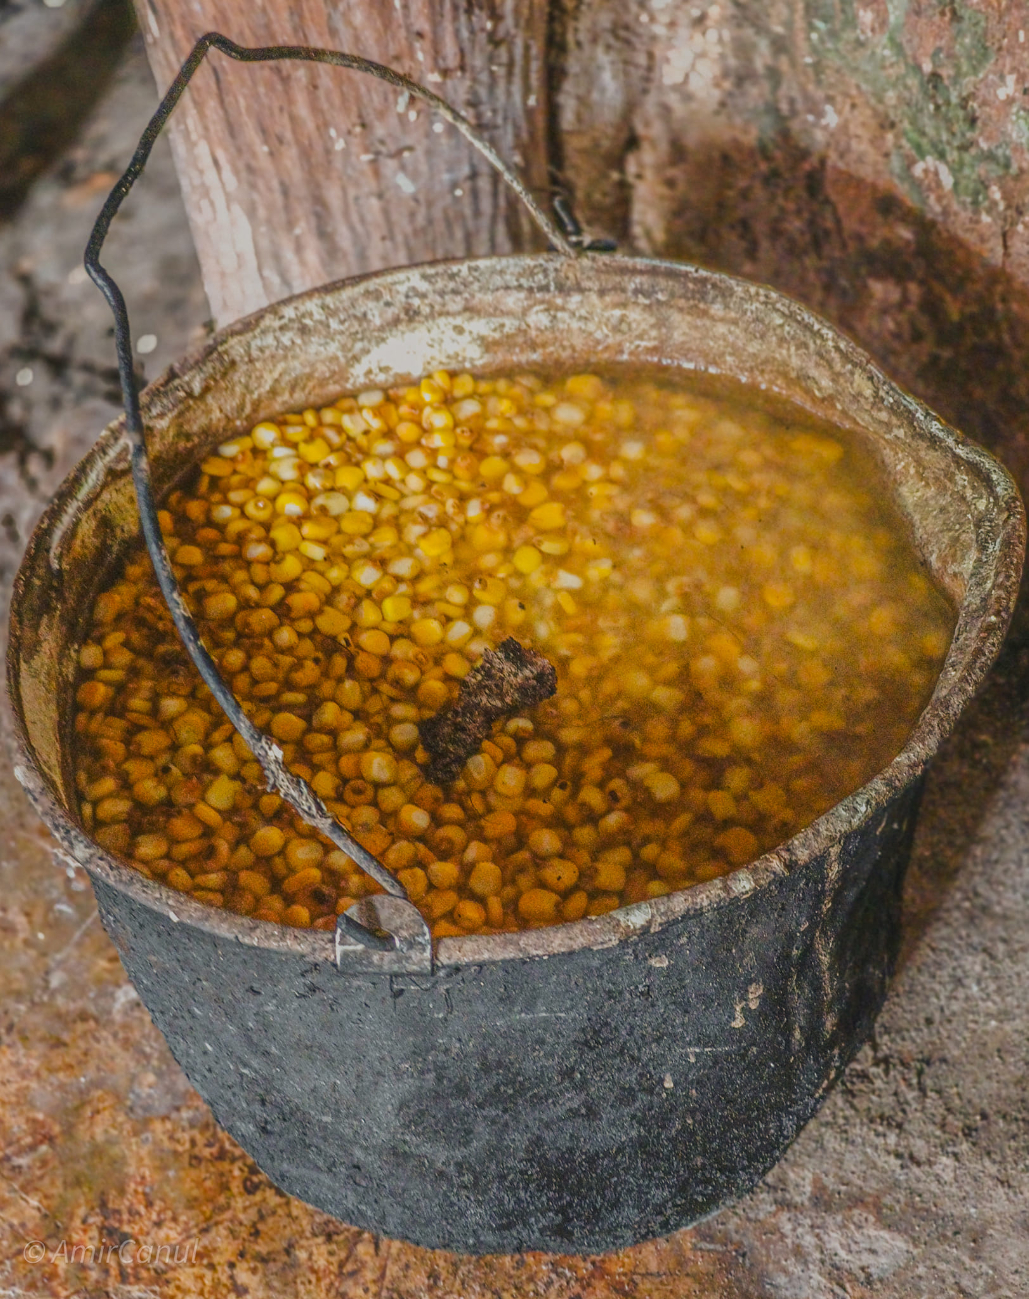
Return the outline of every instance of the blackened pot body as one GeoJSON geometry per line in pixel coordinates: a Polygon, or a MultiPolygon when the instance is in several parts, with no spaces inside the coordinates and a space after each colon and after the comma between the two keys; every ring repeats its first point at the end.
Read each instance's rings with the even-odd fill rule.
{"type": "Polygon", "coordinates": [[[103,851],[81,830],[67,750],[76,657],[95,594],[139,531],[124,441],[115,423],[61,488],[33,536],[14,588],[7,672],[19,743],[15,772],[64,850],[90,870],[105,923],[139,992],[187,1074],[216,1115],[279,1186],[351,1222],[424,1244],[471,1252],[530,1249],[601,1252],[684,1226],[746,1191],[783,1152],[867,1034],[882,1002],[898,943],[901,883],[925,769],[996,658],[1017,595],[1026,525],[1016,489],[1003,468],[887,380],[864,354],[800,306],[765,288],[687,267],[621,258],[538,256],[425,266],[312,291],[234,325],[146,390],[142,402],[156,489],[164,490],[213,446],[277,411],[324,405],[344,391],[388,385],[441,367],[492,373],[637,363],[724,374],[795,401],[863,438],[931,576],[954,603],[957,628],[932,698],[901,752],[879,775],[772,853],[722,878],[593,919],[522,933],[439,939],[431,968],[384,973],[336,956],[331,935],[290,929],[219,911],[143,877],[103,851]]]}
{"type": "Polygon", "coordinates": [[[168,919],[100,883],[100,911],[132,979],[184,1069],[225,1127],[281,1187],[353,1224],[455,1251],[604,1251],[674,1230],[748,1190],[778,1157],[819,1104],[827,1085],[866,1037],[885,993],[898,943],[901,880],[909,851],[916,795],[909,789],[838,846],[756,894],[737,876],[735,900],[650,932],[646,906],[638,907],[638,933],[613,945],[532,958],[437,968],[431,975],[341,975],[331,962],[260,950],[168,919]]]}

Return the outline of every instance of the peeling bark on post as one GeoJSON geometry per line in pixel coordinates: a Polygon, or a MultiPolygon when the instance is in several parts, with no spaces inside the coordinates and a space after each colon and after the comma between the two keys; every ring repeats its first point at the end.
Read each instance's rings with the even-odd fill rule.
{"type": "MultiPolygon", "coordinates": [[[[213,53],[187,92],[169,129],[213,317],[221,326],[274,300],[328,281],[402,264],[539,247],[539,240],[513,196],[451,126],[436,132],[432,113],[358,72],[307,64],[239,65],[213,53]]],[[[302,44],[343,49],[387,64],[432,88],[471,118],[539,195],[547,187],[547,0],[400,0],[371,4],[364,0],[270,0],[258,6],[235,0],[135,0],[157,85],[163,92],[196,38],[214,28],[243,45],[302,44]]]]}

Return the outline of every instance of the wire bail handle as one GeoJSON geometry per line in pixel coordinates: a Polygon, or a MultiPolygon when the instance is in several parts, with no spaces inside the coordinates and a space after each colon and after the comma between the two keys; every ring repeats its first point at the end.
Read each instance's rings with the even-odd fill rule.
{"type": "MultiPolygon", "coordinates": [[[[314,62],[349,68],[374,76],[422,100],[456,128],[481,153],[523,203],[553,248],[570,258],[580,254],[583,239],[574,224],[567,235],[553,223],[518,176],[463,115],[429,89],[384,65],[345,52],[304,46],[243,47],[217,32],[208,32],[197,41],[144,130],[129,165],[110,192],[94,224],[84,255],[84,268],[105,297],[114,315],[116,352],[133,480],[144,538],[163,595],[185,649],[222,710],[254,754],[265,775],[269,792],[277,791],[308,824],[349,856],[398,901],[389,914],[399,921],[398,905],[411,912],[407,924],[394,924],[391,929],[423,931],[422,946],[428,941],[428,929],[400,881],[335,819],[308,783],[285,768],[281,748],[251,722],[221,675],[180,592],[158,522],[140,403],[133,365],[129,316],[122,291],[98,259],[112,221],[145,166],[158,136],[211,47],[238,61],[250,63],[285,60],[314,62]]],[[[356,943],[367,952],[369,960],[382,961],[376,953],[400,952],[403,945],[391,931],[386,937],[359,903],[354,914],[337,916],[337,963],[343,950],[353,951],[356,943]],[[351,942],[341,944],[344,933],[351,942]]]]}

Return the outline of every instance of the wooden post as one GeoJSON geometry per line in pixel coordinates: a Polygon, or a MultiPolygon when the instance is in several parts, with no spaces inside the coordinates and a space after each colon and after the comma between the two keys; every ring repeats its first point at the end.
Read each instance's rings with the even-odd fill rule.
{"type": "MultiPolygon", "coordinates": [[[[425,106],[358,72],[308,64],[240,65],[213,50],[177,109],[169,130],[212,314],[219,326],[285,296],[331,280],[397,265],[538,247],[538,238],[514,199],[480,156],[446,123],[439,130],[425,106]]],[[[383,62],[427,85],[472,119],[540,196],[546,191],[547,177],[547,0],[281,0],[135,0],[152,67],[162,93],[195,40],[212,28],[245,45],[302,44],[337,48],[383,62]]]]}

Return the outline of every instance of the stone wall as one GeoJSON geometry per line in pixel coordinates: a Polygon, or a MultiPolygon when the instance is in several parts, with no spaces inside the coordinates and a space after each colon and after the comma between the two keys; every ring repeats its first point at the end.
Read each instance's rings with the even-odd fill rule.
{"type": "Polygon", "coordinates": [[[644,252],[695,261],[774,284],[824,313],[870,350],[888,370],[970,434],[1002,450],[1015,468],[1024,471],[1029,325],[1029,5],[1023,0],[716,0],[714,4],[656,0],[629,7],[619,0],[579,0],[566,8],[567,36],[558,98],[562,160],[580,215],[589,228],[644,252]]]}

